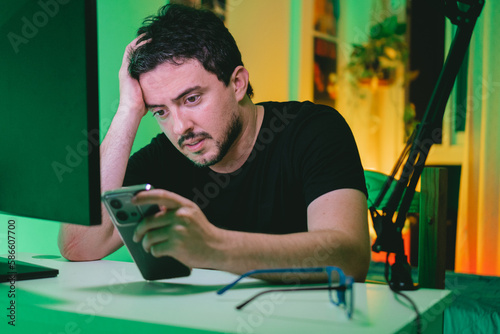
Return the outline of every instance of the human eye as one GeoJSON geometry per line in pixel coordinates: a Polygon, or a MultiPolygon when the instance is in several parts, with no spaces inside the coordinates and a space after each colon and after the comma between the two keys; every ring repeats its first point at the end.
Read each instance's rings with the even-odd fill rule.
{"type": "Polygon", "coordinates": [[[185,100],[186,104],[195,104],[199,101],[200,97],[200,95],[199,95],[195,94],[197,95],[192,95],[188,96],[185,100]]]}
{"type": "Polygon", "coordinates": [[[152,110],[153,116],[153,117],[158,118],[164,118],[168,115],[167,114],[166,110],[162,109],[158,109],[160,110],[152,110]]]}

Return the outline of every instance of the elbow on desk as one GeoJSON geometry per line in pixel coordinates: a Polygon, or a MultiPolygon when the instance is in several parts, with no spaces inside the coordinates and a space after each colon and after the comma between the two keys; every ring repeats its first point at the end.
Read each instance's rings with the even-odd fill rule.
{"type": "Polygon", "coordinates": [[[361,282],[361,283],[365,282],[368,273],[370,261],[370,257],[365,258],[363,257],[362,259],[358,260],[358,265],[351,274],[356,282],[361,282]]]}
{"type": "Polygon", "coordinates": [[[72,235],[73,236],[67,235],[61,230],[59,233],[58,240],[58,244],[59,250],[62,256],[66,259],[70,261],[80,262],[81,261],[93,261],[102,259],[106,255],[101,255],[94,251],[93,247],[89,247],[84,244],[78,236],[72,235]]]}
{"type": "Polygon", "coordinates": [[[371,249],[368,245],[368,248],[364,247],[360,247],[359,249],[353,250],[350,253],[351,256],[347,259],[347,262],[345,268],[345,273],[348,275],[353,277],[356,282],[365,282],[369,269],[371,258],[371,249]]]}
{"type": "Polygon", "coordinates": [[[93,261],[102,259],[105,256],[100,256],[96,254],[92,254],[87,251],[84,251],[70,242],[70,243],[59,244],[59,249],[62,256],[66,259],[70,261],[78,262],[87,261],[93,261]]]}

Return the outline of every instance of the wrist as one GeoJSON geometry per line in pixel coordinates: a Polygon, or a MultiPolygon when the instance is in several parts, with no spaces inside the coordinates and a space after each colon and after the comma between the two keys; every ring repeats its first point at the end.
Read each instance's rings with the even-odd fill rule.
{"type": "MultiPolygon", "coordinates": [[[[128,159],[128,157],[141,121],[141,117],[129,109],[121,107],[120,106],[115,114],[104,139],[101,145],[101,171],[106,160],[110,153],[119,150],[119,152],[128,151],[123,153],[124,157],[120,157],[120,160],[124,159],[128,159]]],[[[116,157],[113,160],[115,164],[116,157]]],[[[112,156],[116,155],[114,152],[112,156]]],[[[124,163],[126,167],[126,162],[124,162],[124,163]]]]}
{"type": "Polygon", "coordinates": [[[231,235],[235,231],[231,231],[220,228],[214,226],[214,231],[212,232],[212,236],[211,240],[209,244],[210,251],[211,252],[207,253],[211,255],[205,257],[205,263],[201,266],[207,268],[211,268],[219,270],[226,270],[231,267],[230,262],[231,249],[231,245],[233,241],[231,235]]]}
{"type": "Polygon", "coordinates": [[[129,119],[137,121],[135,122],[140,122],[143,116],[145,116],[145,115],[147,111],[146,111],[144,106],[133,106],[135,105],[120,102],[120,103],[117,110],[117,115],[124,115],[129,119]]]}

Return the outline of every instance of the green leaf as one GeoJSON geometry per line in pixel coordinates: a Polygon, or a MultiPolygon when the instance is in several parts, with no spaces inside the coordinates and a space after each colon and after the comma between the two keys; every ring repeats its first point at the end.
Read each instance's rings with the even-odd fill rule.
{"type": "Polygon", "coordinates": [[[395,16],[390,16],[392,17],[388,17],[383,23],[384,29],[384,34],[385,36],[389,36],[394,34],[398,23],[397,22],[397,17],[395,16]]]}
{"type": "Polygon", "coordinates": [[[379,39],[383,37],[383,27],[381,23],[375,25],[370,28],[370,38],[373,39],[379,39]]]}
{"type": "Polygon", "coordinates": [[[401,35],[405,34],[406,30],[406,25],[407,27],[406,23],[398,23],[395,29],[395,34],[400,35],[401,35]]]}

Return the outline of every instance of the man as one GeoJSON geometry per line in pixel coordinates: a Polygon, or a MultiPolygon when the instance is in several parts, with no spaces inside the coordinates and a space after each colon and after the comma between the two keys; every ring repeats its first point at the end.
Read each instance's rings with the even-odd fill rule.
{"type": "MultiPolygon", "coordinates": [[[[254,269],[335,265],[359,281],[365,280],[370,257],[365,186],[363,172],[352,134],[342,117],[332,108],[299,102],[253,104],[248,71],[243,66],[236,43],[221,21],[212,13],[176,5],[167,5],[161,9],[158,16],[148,19],[139,31],[139,37],[127,47],[120,72],[120,105],[101,148],[102,191],[126,185],[150,183],[157,189],[137,194],[135,204],[157,203],[162,210],[154,216],[144,220],[136,229],[135,240],[155,256],[172,256],[190,267],[212,268],[240,274],[254,269]],[[156,118],[163,133],[128,160],[134,138],[141,119],[149,112],[156,118]]],[[[61,252],[67,259],[78,261],[100,259],[123,245],[107,215],[100,226],[88,227],[65,225],[61,228],[59,239],[61,252]]]]}

